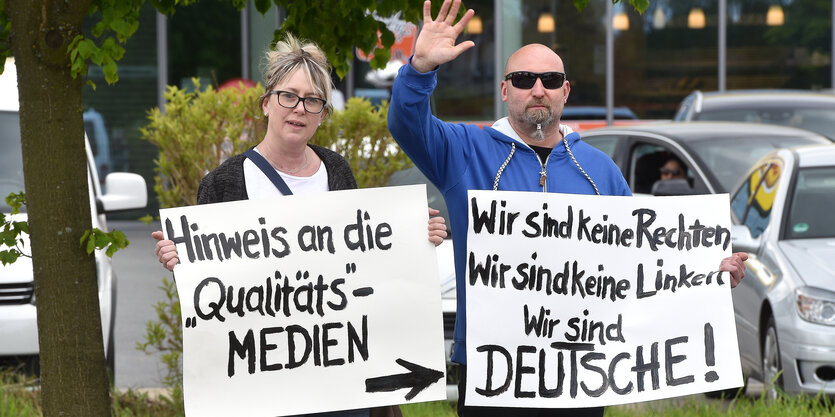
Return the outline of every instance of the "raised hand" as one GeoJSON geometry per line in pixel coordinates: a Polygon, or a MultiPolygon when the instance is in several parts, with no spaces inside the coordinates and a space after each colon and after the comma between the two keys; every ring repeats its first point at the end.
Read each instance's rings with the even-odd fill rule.
{"type": "Polygon", "coordinates": [[[463,52],[474,46],[473,41],[466,41],[456,45],[455,41],[474,14],[470,8],[456,24],[455,19],[459,11],[461,0],[445,0],[436,19],[431,18],[431,1],[427,0],[424,4],[424,11],[423,26],[416,40],[414,55],[410,64],[418,71],[424,73],[432,70],[439,65],[453,60],[463,52]]]}

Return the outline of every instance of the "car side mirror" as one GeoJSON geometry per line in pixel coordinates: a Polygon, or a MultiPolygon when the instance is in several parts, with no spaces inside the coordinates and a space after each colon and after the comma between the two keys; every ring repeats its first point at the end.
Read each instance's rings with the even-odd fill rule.
{"type": "Polygon", "coordinates": [[[762,243],[759,237],[756,238],[752,237],[750,230],[746,225],[731,225],[731,235],[732,247],[734,252],[740,252],[757,253],[762,243]]]}
{"type": "Polygon", "coordinates": [[[690,185],[686,179],[671,179],[667,180],[659,180],[654,183],[651,190],[652,195],[657,196],[670,196],[691,195],[696,194],[695,190],[690,185]]]}
{"type": "Polygon", "coordinates": [[[102,195],[99,199],[100,209],[104,212],[110,212],[144,208],[147,204],[147,191],[145,179],[138,174],[132,173],[117,172],[108,174],[105,179],[105,188],[107,192],[102,195]]]}

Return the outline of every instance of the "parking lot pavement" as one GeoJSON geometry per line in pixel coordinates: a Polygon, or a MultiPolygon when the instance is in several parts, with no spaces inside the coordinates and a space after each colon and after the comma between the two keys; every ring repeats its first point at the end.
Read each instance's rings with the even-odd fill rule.
{"type": "Polygon", "coordinates": [[[139,221],[108,221],[108,229],[123,231],[130,242],[128,247],[113,255],[113,265],[117,280],[117,302],[115,335],[116,339],[116,371],[115,384],[117,388],[141,389],[162,387],[162,381],[165,375],[165,368],[159,355],[149,355],[136,349],[137,342],[144,342],[147,323],[157,318],[153,305],[164,300],[164,292],[159,288],[164,277],[173,275],[160,266],[153,252],[154,242],[150,235],[152,231],[160,229],[159,222],[147,225],[139,221]]]}

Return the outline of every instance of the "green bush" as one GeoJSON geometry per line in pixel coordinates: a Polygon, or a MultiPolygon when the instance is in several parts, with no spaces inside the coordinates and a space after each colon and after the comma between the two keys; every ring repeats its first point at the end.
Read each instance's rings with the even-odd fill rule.
{"type": "Polygon", "coordinates": [[[141,129],[142,137],[157,146],[159,153],[155,169],[156,175],[154,188],[161,208],[195,205],[197,201],[197,188],[202,177],[228,157],[242,152],[258,143],[264,137],[263,114],[258,103],[261,88],[215,90],[211,86],[202,90],[198,79],[193,79],[195,93],[169,86],[165,94],[166,103],[164,115],[157,107],[148,113],[149,124],[141,129]]]}
{"type": "Polygon", "coordinates": [[[336,112],[323,122],[312,139],[312,143],[331,149],[342,155],[349,163],[360,188],[366,188],[384,186],[393,173],[411,166],[411,161],[399,148],[388,131],[387,122],[388,103],[384,101],[380,107],[375,107],[365,98],[352,97],[348,100],[344,110],[336,112]]]}
{"type": "MultiPolygon", "coordinates": [[[[165,115],[156,108],[148,113],[149,124],[140,130],[144,138],[159,147],[159,156],[156,162],[155,190],[161,208],[192,205],[196,204],[197,191],[201,178],[228,157],[242,152],[261,141],[264,136],[264,118],[258,103],[260,87],[247,89],[242,92],[235,89],[216,91],[210,87],[202,90],[198,80],[193,80],[195,93],[169,86],[165,95],[166,100],[165,115]]],[[[366,99],[352,98],[346,104],[345,110],[335,112],[323,122],[311,142],[331,149],[343,155],[349,163],[361,188],[384,185],[394,172],[410,165],[410,161],[396,146],[387,129],[387,103],[375,109],[366,99]]],[[[167,372],[163,383],[170,391],[170,397],[164,399],[178,410],[183,410],[182,377],[182,323],[179,300],[174,282],[165,277],[161,286],[166,295],[165,300],[154,305],[158,320],[147,323],[145,341],[137,344],[137,348],[147,353],[160,352],[167,372]]]]}

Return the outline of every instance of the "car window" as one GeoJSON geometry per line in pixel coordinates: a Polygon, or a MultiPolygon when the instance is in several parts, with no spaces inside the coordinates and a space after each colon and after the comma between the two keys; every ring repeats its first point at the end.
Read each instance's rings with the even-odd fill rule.
{"type": "MultiPolygon", "coordinates": [[[[682,156],[666,147],[659,145],[647,143],[638,143],[632,147],[630,158],[630,172],[627,179],[633,193],[647,194],[652,193],[653,185],[662,180],[662,171],[669,171],[673,168],[672,177],[686,179],[690,187],[694,187],[694,172],[692,168],[682,156]]],[[[705,189],[700,180],[698,189],[705,189]]],[[[664,179],[673,178],[668,175],[664,179]]]]}
{"type": "Polygon", "coordinates": [[[584,141],[592,146],[605,153],[611,158],[613,158],[616,147],[618,141],[620,137],[613,135],[602,135],[600,136],[588,137],[584,137],[583,140],[584,141]]]}
{"type": "MultiPolygon", "coordinates": [[[[723,109],[720,111],[706,111],[696,114],[693,119],[703,121],[728,121],[754,123],[768,123],[759,115],[757,111],[750,109],[723,109]]],[[[788,125],[788,123],[776,123],[778,118],[774,117],[775,122],[771,124],[779,124],[788,125]]]]}
{"type": "Polygon", "coordinates": [[[768,226],[778,189],[779,179],[783,172],[783,165],[782,160],[775,158],[761,165],[748,176],[743,185],[731,201],[731,208],[738,221],[748,227],[752,237],[759,237],[768,226]]]}
{"type": "Polygon", "coordinates": [[[800,145],[821,143],[820,139],[815,137],[763,136],[739,136],[729,140],[709,140],[691,141],[690,145],[704,163],[708,171],[714,174],[719,184],[718,192],[728,192],[733,189],[744,176],[747,170],[766,154],[775,149],[787,148],[800,145]]]}
{"type": "Polygon", "coordinates": [[[790,239],[820,238],[835,238],[835,218],[832,214],[832,209],[835,205],[835,167],[824,167],[822,168],[805,168],[799,170],[790,203],[786,205],[790,207],[787,218],[785,232],[785,238],[790,239]]]}
{"type": "Polygon", "coordinates": [[[16,112],[0,112],[0,154],[0,211],[8,212],[11,209],[5,203],[5,197],[12,193],[16,193],[24,190],[24,182],[21,147],[19,114],[16,112]]]}
{"type": "Polygon", "coordinates": [[[661,155],[665,149],[661,146],[646,144],[640,144],[633,147],[630,157],[630,171],[627,179],[633,193],[638,193],[647,194],[651,192],[651,188],[654,182],[660,178],[659,172],[661,155]]]}
{"type": "Polygon", "coordinates": [[[730,121],[772,124],[801,128],[815,132],[831,138],[835,138],[835,109],[819,108],[793,108],[758,108],[706,110],[694,117],[694,119],[709,121],[730,121]]]}
{"type": "Polygon", "coordinates": [[[731,201],[731,211],[737,223],[741,224],[747,210],[749,201],[750,201],[751,190],[755,188],[751,186],[751,176],[748,176],[745,181],[732,198],[731,201]]]}

